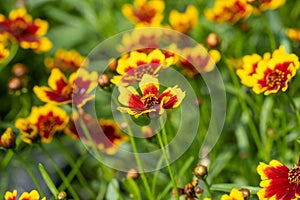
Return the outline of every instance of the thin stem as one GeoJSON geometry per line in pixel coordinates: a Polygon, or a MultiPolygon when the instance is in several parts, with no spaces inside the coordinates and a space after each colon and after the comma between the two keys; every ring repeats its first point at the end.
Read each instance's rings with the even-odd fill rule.
{"type": "MultiPolygon", "coordinates": [[[[172,169],[170,164],[169,162],[168,155],[166,151],[166,149],[163,143],[163,140],[160,133],[158,133],[157,136],[159,143],[160,146],[162,150],[163,154],[167,167],[169,174],[173,185],[174,191],[175,189],[176,199],[179,199],[179,194],[177,189],[177,185],[174,174],[173,169],[172,169]]],[[[160,120],[160,124],[162,129],[161,133],[163,133],[161,134],[165,133],[164,126],[162,120],[160,120]]]]}
{"type": "Polygon", "coordinates": [[[212,193],[211,192],[210,187],[205,177],[203,180],[203,181],[208,193],[209,197],[212,197],[212,193]]]}
{"type": "Polygon", "coordinates": [[[38,191],[41,196],[44,196],[43,190],[42,189],[34,174],[28,164],[23,158],[22,156],[17,153],[19,152],[14,152],[14,153],[18,159],[23,165],[27,171],[33,181],[36,186],[38,191]]]}
{"type": "Polygon", "coordinates": [[[290,95],[289,93],[286,93],[292,107],[296,115],[297,120],[299,127],[300,125],[300,114],[298,109],[293,99],[290,95]]]}
{"type": "Polygon", "coordinates": [[[261,14],[262,21],[266,29],[270,43],[271,50],[274,51],[276,48],[276,42],[275,37],[271,29],[266,17],[264,13],[261,14]]]}
{"type": "Polygon", "coordinates": [[[154,176],[152,182],[152,190],[151,188],[152,194],[155,194],[156,184],[159,173],[159,169],[160,169],[163,162],[163,157],[161,157],[156,167],[154,176]]]}
{"type": "Polygon", "coordinates": [[[8,165],[12,158],[14,154],[15,153],[11,150],[10,150],[6,153],[5,157],[1,160],[0,168],[0,172],[3,170],[1,169],[5,169],[7,165],[8,165]]]}

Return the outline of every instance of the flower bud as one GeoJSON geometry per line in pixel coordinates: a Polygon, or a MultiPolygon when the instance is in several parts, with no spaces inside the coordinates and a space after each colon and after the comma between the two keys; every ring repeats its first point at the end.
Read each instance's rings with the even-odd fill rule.
{"type": "Polygon", "coordinates": [[[16,77],[15,77],[10,80],[9,81],[7,85],[8,89],[12,91],[17,91],[21,89],[23,85],[22,82],[22,80],[20,78],[16,77]]]}
{"type": "Polygon", "coordinates": [[[98,85],[101,87],[105,87],[109,85],[110,83],[110,77],[106,74],[101,74],[98,79],[98,85]]]}
{"type": "Polygon", "coordinates": [[[242,192],[243,196],[245,200],[249,199],[251,194],[249,190],[245,188],[243,188],[238,191],[242,192]]]}
{"type": "Polygon", "coordinates": [[[28,69],[27,68],[24,64],[19,63],[15,64],[12,68],[12,74],[17,77],[20,77],[26,75],[28,73],[28,69]]]}
{"type": "Polygon", "coordinates": [[[58,193],[57,198],[59,200],[63,200],[67,198],[67,196],[66,192],[62,191],[58,193]]]}
{"type": "Polygon", "coordinates": [[[206,41],[206,43],[208,47],[213,48],[217,47],[219,44],[219,38],[217,34],[215,33],[211,33],[207,36],[206,41]]]}
{"type": "Polygon", "coordinates": [[[8,149],[14,146],[15,144],[15,135],[13,133],[12,128],[7,128],[5,132],[1,135],[0,142],[0,146],[1,146],[8,149]]]}
{"type": "Polygon", "coordinates": [[[137,179],[139,175],[138,172],[135,168],[130,168],[132,169],[129,169],[127,173],[127,177],[133,179],[137,179]]]}
{"type": "Polygon", "coordinates": [[[198,165],[194,168],[194,175],[198,178],[203,178],[206,174],[207,176],[207,167],[200,164],[198,165]]]}
{"type": "Polygon", "coordinates": [[[109,62],[108,69],[109,71],[115,73],[116,72],[117,64],[117,60],[115,59],[111,59],[109,62]]]}

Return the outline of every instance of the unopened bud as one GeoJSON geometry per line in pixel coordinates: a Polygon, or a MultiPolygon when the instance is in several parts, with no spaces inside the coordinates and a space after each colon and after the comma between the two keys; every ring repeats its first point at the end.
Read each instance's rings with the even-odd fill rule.
{"type": "Polygon", "coordinates": [[[1,135],[0,142],[0,146],[1,146],[8,149],[14,146],[15,144],[15,136],[11,128],[7,128],[5,132],[1,135]]]}
{"type": "Polygon", "coordinates": [[[117,64],[117,60],[115,59],[111,59],[109,62],[108,69],[109,71],[114,73],[115,71],[116,73],[117,64]]]}
{"type": "Polygon", "coordinates": [[[67,196],[66,192],[62,191],[58,193],[57,198],[59,200],[63,200],[67,198],[67,196]]]}
{"type": "Polygon", "coordinates": [[[219,38],[217,34],[215,33],[210,33],[207,37],[206,39],[206,43],[208,47],[213,48],[217,47],[218,46],[220,41],[219,42],[219,38]]]}
{"type": "Polygon", "coordinates": [[[12,74],[17,77],[20,77],[26,75],[28,73],[28,69],[27,68],[24,64],[19,63],[15,64],[12,68],[12,74]]]}
{"type": "Polygon", "coordinates": [[[249,190],[245,188],[243,188],[238,191],[242,192],[243,196],[245,200],[249,199],[251,194],[249,190]]]}
{"type": "Polygon", "coordinates": [[[103,74],[99,76],[98,81],[98,85],[101,87],[105,87],[109,85],[110,83],[110,78],[107,74],[103,74]]]}
{"type": "Polygon", "coordinates": [[[137,169],[133,168],[132,168],[130,169],[129,169],[127,173],[127,177],[133,179],[137,179],[139,175],[137,169]]]}
{"type": "Polygon", "coordinates": [[[15,77],[10,80],[9,81],[7,85],[8,89],[12,91],[17,91],[21,89],[23,85],[21,79],[17,77],[15,77]]]}
{"type": "Polygon", "coordinates": [[[207,176],[207,167],[203,165],[199,165],[201,164],[197,165],[194,169],[194,175],[198,178],[203,178],[206,174],[207,176]]]}

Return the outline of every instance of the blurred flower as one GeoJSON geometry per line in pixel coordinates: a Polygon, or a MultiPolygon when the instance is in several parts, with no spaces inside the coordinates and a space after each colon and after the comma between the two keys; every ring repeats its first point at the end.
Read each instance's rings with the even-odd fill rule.
{"type": "Polygon", "coordinates": [[[79,139],[79,137],[74,121],[74,119],[70,118],[70,119],[64,130],[64,133],[69,136],[75,140],[79,139]]]}
{"type": "Polygon", "coordinates": [[[12,130],[12,128],[8,127],[10,128],[7,128],[5,132],[1,135],[0,140],[0,146],[1,146],[8,149],[9,148],[13,147],[15,144],[15,136],[12,130]]]}
{"type": "Polygon", "coordinates": [[[285,0],[260,0],[259,3],[259,9],[263,11],[266,10],[271,10],[276,9],[284,4],[285,4],[285,0]]]}
{"type": "Polygon", "coordinates": [[[298,29],[290,28],[286,30],[286,33],[288,37],[292,40],[294,40],[300,43],[300,30],[298,29]]]}
{"type": "Polygon", "coordinates": [[[241,79],[242,83],[250,87],[253,87],[253,91],[258,94],[264,92],[265,95],[269,95],[271,93],[278,93],[279,90],[286,91],[288,87],[288,83],[291,79],[296,73],[296,71],[299,67],[299,61],[298,57],[294,54],[287,54],[285,51],[283,46],[281,46],[276,50],[272,53],[271,57],[269,53],[264,54],[264,58],[262,58],[258,55],[254,54],[254,55],[243,58],[243,68],[240,70],[236,70],[241,79]]]}
{"type": "Polygon", "coordinates": [[[13,65],[12,70],[11,70],[13,75],[17,77],[21,77],[25,76],[28,72],[28,69],[24,64],[20,63],[15,63],[17,64],[13,65]]]}
{"type": "Polygon", "coordinates": [[[0,44],[0,63],[4,60],[9,56],[9,51],[10,50],[6,49],[5,44],[4,46],[1,42],[0,44]]]}
{"type": "MultiPolygon", "coordinates": [[[[40,195],[39,194],[36,190],[32,190],[30,193],[26,192],[22,193],[20,197],[19,196],[18,200],[38,200],[40,199],[40,195]]],[[[13,192],[7,191],[5,194],[4,199],[7,200],[17,200],[17,190],[13,190],[13,192]]],[[[46,200],[46,197],[45,197],[40,200],[46,200]]]]}
{"type": "Polygon", "coordinates": [[[192,77],[199,74],[200,73],[204,73],[212,71],[215,67],[215,62],[213,59],[215,58],[217,62],[220,59],[220,55],[214,54],[219,51],[213,52],[212,51],[214,58],[210,56],[202,45],[198,45],[194,47],[189,47],[183,48],[180,52],[180,56],[179,60],[178,65],[184,67],[183,73],[188,75],[192,77]]]}
{"type": "Polygon", "coordinates": [[[22,48],[27,49],[31,49],[39,53],[45,52],[51,49],[52,44],[48,38],[44,37],[48,29],[48,22],[44,20],[38,19],[32,20],[32,16],[28,15],[25,8],[18,8],[20,9],[12,10],[9,14],[9,20],[3,15],[0,14],[0,33],[8,33],[11,39],[18,42],[22,48]]]}
{"type": "Polygon", "coordinates": [[[187,34],[191,29],[195,27],[198,21],[198,11],[195,6],[189,5],[186,9],[184,13],[181,13],[176,10],[172,10],[170,13],[169,18],[170,23],[173,28],[174,29],[182,33],[187,34]]]}
{"type": "Polygon", "coordinates": [[[119,87],[120,94],[118,98],[120,103],[128,107],[118,107],[118,110],[132,115],[137,118],[143,114],[150,113],[154,113],[160,115],[164,112],[165,109],[170,109],[178,107],[185,96],[185,92],[176,86],[172,88],[168,88],[159,95],[159,84],[158,79],[148,74],[145,74],[139,83],[139,87],[141,91],[141,95],[131,86],[126,88],[122,86],[119,87]]]}
{"type": "Polygon", "coordinates": [[[175,63],[176,59],[175,55],[171,55],[167,57],[161,50],[155,49],[148,54],[135,51],[130,53],[129,57],[121,57],[118,61],[117,67],[116,71],[121,75],[114,76],[111,82],[117,85],[122,85],[126,86],[127,85],[135,82],[140,81],[144,74],[148,74],[153,76],[157,76],[158,72],[175,63]]]}
{"type": "Polygon", "coordinates": [[[51,68],[49,69],[58,68],[63,71],[72,72],[77,70],[81,67],[87,67],[88,63],[88,62],[85,57],[81,55],[75,50],[70,50],[70,51],[63,49],[58,49],[55,53],[55,54],[54,58],[48,57],[45,59],[45,63],[46,67],[51,68]]]}
{"type": "Polygon", "coordinates": [[[228,196],[227,194],[223,195],[222,194],[221,200],[244,200],[244,197],[242,192],[235,188],[233,188],[228,196]]]}
{"type": "Polygon", "coordinates": [[[300,196],[300,158],[298,164],[299,165],[294,165],[292,169],[287,168],[284,164],[277,160],[273,160],[266,164],[261,161],[257,168],[257,171],[261,178],[260,187],[261,185],[262,189],[258,191],[257,196],[258,194],[259,199],[268,199],[293,200],[297,200],[300,196]]]}
{"type": "Polygon", "coordinates": [[[51,70],[51,74],[48,80],[48,85],[51,87],[39,86],[34,86],[33,90],[39,99],[44,102],[51,103],[56,105],[60,105],[70,103],[73,101],[77,107],[81,107],[88,101],[89,101],[95,97],[95,95],[89,93],[96,88],[95,87],[99,84],[97,82],[98,76],[97,72],[93,72],[89,73],[89,72],[83,69],[77,72],[71,74],[68,82],[65,76],[57,67],[51,70]]]}
{"type": "Polygon", "coordinates": [[[74,113],[74,120],[77,127],[72,131],[76,131],[75,135],[80,135],[80,139],[85,142],[89,147],[94,145],[101,151],[107,154],[112,155],[116,153],[120,145],[124,142],[128,141],[127,135],[125,135],[114,121],[109,119],[99,119],[101,120],[94,119],[91,115],[84,113],[81,109],[79,117],[78,113],[74,113]],[[88,133],[85,133],[80,120],[82,120],[88,131],[88,133]],[[89,134],[89,138],[87,135],[85,134],[89,134]],[[100,125],[100,130],[99,128],[100,125]]]}
{"type": "Polygon", "coordinates": [[[46,105],[38,107],[33,107],[29,117],[25,119],[21,118],[16,121],[15,126],[20,129],[21,136],[24,142],[31,143],[36,139],[36,130],[39,135],[42,141],[42,142],[49,143],[52,141],[52,138],[55,133],[64,129],[67,124],[69,120],[69,116],[67,115],[66,111],[60,108],[50,104],[46,104],[46,105]]]}
{"type": "Polygon", "coordinates": [[[159,26],[161,22],[163,19],[163,13],[165,6],[165,5],[164,1],[160,0],[135,0],[134,2],[134,6],[127,4],[123,5],[122,10],[123,15],[132,22],[138,26],[159,26]]]}
{"type": "Polygon", "coordinates": [[[251,5],[247,3],[247,0],[225,0],[227,1],[221,0],[216,0],[213,8],[211,9],[206,9],[204,12],[205,16],[208,20],[218,22],[216,23],[221,23],[228,22],[232,24],[233,24],[242,19],[243,19],[247,18],[251,13],[253,9],[251,5]]]}
{"type": "Polygon", "coordinates": [[[34,142],[39,138],[38,129],[36,125],[31,123],[28,118],[24,119],[25,118],[20,118],[16,120],[15,124],[16,128],[18,128],[19,129],[22,141],[26,142],[26,143],[30,144],[34,142]]]}

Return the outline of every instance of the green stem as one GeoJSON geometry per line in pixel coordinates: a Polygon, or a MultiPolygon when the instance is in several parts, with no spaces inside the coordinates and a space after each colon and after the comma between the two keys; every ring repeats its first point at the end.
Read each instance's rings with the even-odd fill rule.
{"type": "Polygon", "coordinates": [[[208,194],[211,199],[212,195],[211,190],[210,191],[210,186],[207,181],[205,177],[203,180],[203,181],[208,193],[208,194]]]}
{"type": "Polygon", "coordinates": [[[4,60],[3,61],[0,65],[0,73],[7,65],[15,56],[17,52],[19,47],[18,43],[14,42],[11,45],[9,52],[9,56],[4,60]]]}
{"type": "Polygon", "coordinates": [[[266,17],[264,13],[261,14],[262,21],[266,29],[270,43],[271,50],[274,51],[276,48],[276,42],[275,37],[271,29],[266,17]]]}
{"type": "MultiPolygon", "coordinates": [[[[159,142],[160,148],[161,146],[162,151],[167,167],[173,186],[174,191],[175,189],[176,199],[179,199],[179,194],[177,189],[177,185],[174,174],[173,169],[172,169],[170,164],[169,161],[167,152],[164,143],[163,145],[163,140],[160,133],[158,133],[157,136],[159,142]]],[[[161,132],[162,134],[165,133],[164,125],[162,120],[160,118],[160,123],[162,131],[161,132]]]]}
{"type": "Polygon", "coordinates": [[[14,154],[15,153],[11,150],[10,150],[6,153],[5,157],[1,160],[0,168],[0,172],[3,170],[1,169],[5,169],[7,165],[8,165],[12,158],[14,154]]]}
{"type": "Polygon", "coordinates": [[[297,120],[299,127],[300,125],[300,114],[298,109],[293,98],[291,97],[289,93],[286,93],[289,101],[290,101],[290,103],[296,115],[297,120]]]}
{"type": "Polygon", "coordinates": [[[45,196],[44,195],[43,191],[35,176],[28,164],[23,158],[22,156],[17,153],[19,152],[14,152],[19,161],[21,162],[27,171],[33,181],[36,186],[38,191],[41,196],[45,196]]]}
{"type": "Polygon", "coordinates": [[[155,194],[156,184],[158,176],[160,171],[158,170],[160,169],[162,164],[163,164],[163,157],[161,157],[156,167],[155,172],[152,183],[152,187],[151,190],[152,194],[155,194]]]}
{"type": "Polygon", "coordinates": [[[55,168],[56,171],[62,180],[63,182],[63,184],[65,184],[73,198],[77,200],[79,200],[80,199],[75,191],[71,185],[69,181],[64,174],[52,156],[43,145],[41,142],[39,146],[40,147],[42,151],[46,154],[53,164],[55,168]]]}

